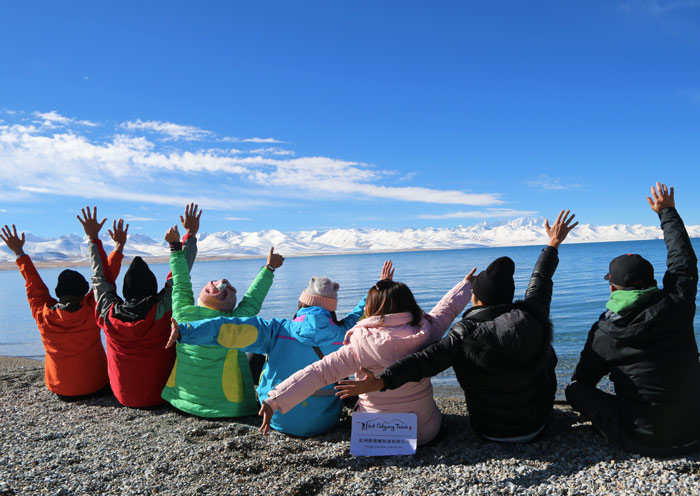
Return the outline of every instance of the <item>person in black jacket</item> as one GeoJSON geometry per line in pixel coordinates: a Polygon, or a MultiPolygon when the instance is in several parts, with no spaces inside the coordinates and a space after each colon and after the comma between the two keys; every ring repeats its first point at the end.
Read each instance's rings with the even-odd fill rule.
{"type": "Polygon", "coordinates": [[[472,306],[442,340],[393,364],[377,378],[368,370],[362,368],[365,378],[359,381],[340,381],[336,393],[342,397],[385,389],[395,389],[406,383],[435,375],[452,366],[464,391],[472,428],[478,434],[490,440],[505,442],[526,442],[535,438],[544,428],[551,414],[557,385],[555,373],[557,358],[551,343],[553,330],[549,315],[552,292],[552,277],[558,264],[558,247],[578,222],[571,224],[574,216],[562,210],[552,226],[545,220],[545,228],[550,240],[547,247],[543,249],[531,276],[524,300],[513,302],[514,290],[514,263],[508,256],[497,259],[474,279],[472,291],[472,306]]]}
{"type": "Polygon", "coordinates": [[[632,254],[619,256],[611,261],[606,279],[610,282],[611,295],[607,309],[593,325],[566,394],[567,399],[573,408],[592,421],[594,428],[605,437],[620,444],[629,451],[651,456],[664,456],[694,451],[700,447],[700,366],[693,326],[698,279],[697,260],[684,225],[675,208],[674,189],[657,183],[647,200],[660,219],[668,254],[662,290],[657,287],[653,266],[641,256],[632,254]],[[608,374],[614,384],[615,394],[608,394],[596,388],[597,383],[608,374]]]}

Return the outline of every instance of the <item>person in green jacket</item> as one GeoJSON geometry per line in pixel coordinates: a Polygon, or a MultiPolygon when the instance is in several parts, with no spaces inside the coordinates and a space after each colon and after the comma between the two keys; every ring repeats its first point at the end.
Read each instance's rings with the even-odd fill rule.
{"type": "MultiPolygon", "coordinates": [[[[245,354],[237,350],[213,346],[193,345],[178,342],[176,350],[176,361],[161,397],[178,409],[191,414],[203,417],[235,417],[257,414],[258,408],[251,371],[245,354]]],[[[168,230],[165,237],[171,248],[170,264],[173,278],[172,306],[174,320],[185,323],[218,317],[251,317],[257,315],[273,281],[274,270],[282,266],[284,258],[271,247],[266,263],[248,289],[240,304],[236,307],[236,290],[227,280],[211,281],[205,286],[195,304],[191,281],[177,226],[168,230]]]]}

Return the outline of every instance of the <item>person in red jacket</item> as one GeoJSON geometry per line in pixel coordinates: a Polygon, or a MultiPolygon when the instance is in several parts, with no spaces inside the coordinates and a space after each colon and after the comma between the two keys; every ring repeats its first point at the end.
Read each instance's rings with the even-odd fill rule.
{"type": "MultiPolygon", "coordinates": [[[[90,240],[89,250],[93,274],[92,281],[95,293],[97,323],[105,332],[107,351],[107,366],[110,385],[117,400],[125,406],[138,408],[158,405],[164,402],[161,393],[173,367],[175,359],[175,349],[165,347],[170,335],[170,326],[172,299],[172,280],[169,275],[163,289],[159,291],[156,277],[140,256],[134,258],[124,276],[123,299],[118,296],[114,277],[104,268],[109,264],[98,234],[106,219],[98,223],[95,208],[91,214],[89,207],[82,210],[83,217],[77,216],[90,240]]],[[[190,271],[196,255],[196,239],[201,213],[194,203],[185,208],[185,217],[180,217],[187,233],[183,238],[185,255],[190,271]]]]}
{"type": "MultiPolygon", "coordinates": [[[[96,393],[102,393],[108,384],[107,363],[100,336],[100,329],[95,318],[96,301],[87,281],[79,272],[67,269],[60,273],[55,291],[56,298],[52,297],[49,290],[42,280],[30,257],[24,253],[25,233],[18,236],[16,226],[5,226],[0,237],[17,256],[16,262],[25,281],[28,301],[41,336],[45,351],[45,384],[49,390],[66,400],[81,399],[96,393]]],[[[108,259],[108,271],[114,279],[118,276],[123,256],[122,252],[126,241],[126,232],[123,228],[123,222],[115,223],[110,234],[116,245],[108,259]]]]}

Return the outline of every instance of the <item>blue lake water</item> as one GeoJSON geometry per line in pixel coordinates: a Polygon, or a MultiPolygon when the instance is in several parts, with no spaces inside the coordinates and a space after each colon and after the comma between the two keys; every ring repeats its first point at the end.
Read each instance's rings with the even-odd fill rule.
{"type": "MultiPolygon", "coordinates": [[[[263,318],[292,317],[296,310],[298,296],[313,275],[325,275],[340,283],[338,317],[351,310],[378,278],[385,259],[391,258],[396,266],[395,278],[408,284],[422,308],[427,311],[475,265],[481,271],[496,257],[508,255],[516,262],[516,298],[522,297],[541,246],[522,247],[494,248],[376,254],[315,256],[287,258],[283,267],[276,272],[274,283],[260,313],[263,318]]],[[[580,244],[563,245],[560,249],[560,263],[554,278],[554,292],[551,313],[555,328],[554,344],[559,360],[557,374],[561,386],[568,382],[591,325],[602,312],[609,295],[608,285],[603,279],[610,260],[623,253],[639,253],[653,263],[660,286],[665,269],[666,251],[662,240],[580,244]]],[[[23,356],[43,358],[43,347],[26,299],[23,280],[18,270],[0,271],[0,355],[23,356]]],[[[208,280],[227,278],[242,295],[261,267],[262,259],[196,262],[191,275],[196,294],[208,280]]],[[[40,273],[52,292],[61,269],[40,269],[40,273]]],[[[454,374],[450,369],[433,380],[436,385],[457,386],[454,374]]],[[[152,269],[162,284],[170,268],[167,264],[153,264],[152,269]]],[[[89,267],[76,269],[89,278],[89,267]]],[[[695,327],[697,340],[700,323],[696,314],[695,327]]],[[[696,252],[700,249],[700,239],[693,239],[696,252]]]]}

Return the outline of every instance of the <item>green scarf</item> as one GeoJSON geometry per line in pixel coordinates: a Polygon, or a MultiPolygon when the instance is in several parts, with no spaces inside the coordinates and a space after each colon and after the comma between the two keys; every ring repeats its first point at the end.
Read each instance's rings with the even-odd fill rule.
{"type": "Polygon", "coordinates": [[[639,290],[617,290],[612,292],[609,300],[606,305],[608,309],[620,315],[627,314],[635,308],[647,302],[656,294],[661,291],[661,290],[656,287],[639,290]]]}

